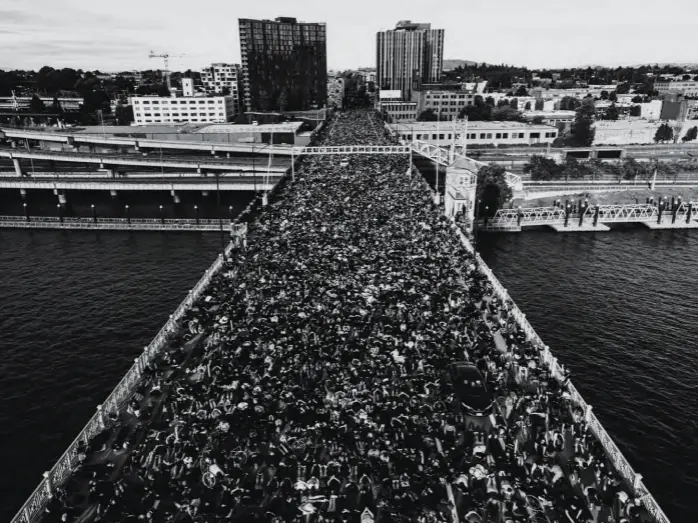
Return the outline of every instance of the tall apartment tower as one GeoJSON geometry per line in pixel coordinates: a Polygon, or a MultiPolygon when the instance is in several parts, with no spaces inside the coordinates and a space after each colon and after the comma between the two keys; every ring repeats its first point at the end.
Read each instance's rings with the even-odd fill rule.
{"type": "Polygon", "coordinates": [[[282,17],[274,21],[264,20],[239,19],[240,42],[242,59],[242,80],[244,105],[247,111],[291,111],[321,108],[327,104],[327,73],[326,28],[325,23],[301,23],[294,18],[282,17]]]}
{"type": "Polygon", "coordinates": [[[440,81],[443,63],[444,29],[431,29],[431,24],[412,23],[411,21],[399,21],[394,30],[382,31],[377,33],[377,50],[376,73],[378,87],[382,89],[401,90],[403,100],[410,100],[413,90],[418,89],[422,83],[436,83],[440,81]]]}

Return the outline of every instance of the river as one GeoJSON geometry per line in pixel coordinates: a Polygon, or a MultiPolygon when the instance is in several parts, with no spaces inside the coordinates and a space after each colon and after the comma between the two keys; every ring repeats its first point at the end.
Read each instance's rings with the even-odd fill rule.
{"type": "MultiPolygon", "coordinates": [[[[674,523],[695,523],[698,510],[694,492],[698,492],[698,301],[698,232],[629,230],[595,234],[564,234],[533,232],[481,236],[478,248],[544,340],[563,363],[572,369],[575,383],[674,523]]],[[[96,409],[215,257],[221,242],[216,234],[180,233],[0,230],[0,352],[0,441],[0,458],[5,472],[0,476],[0,521],[8,521],[77,434],[96,409]]]]}
{"type": "Polygon", "coordinates": [[[563,234],[545,231],[481,235],[477,244],[483,258],[496,274],[537,332],[563,364],[571,368],[573,381],[637,472],[642,474],[645,482],[673,523],[694,523],[698,517],[698,413],[698,238],[696,231],[648,231],[644,229],[627,229],[603,233],[563,234]]]}

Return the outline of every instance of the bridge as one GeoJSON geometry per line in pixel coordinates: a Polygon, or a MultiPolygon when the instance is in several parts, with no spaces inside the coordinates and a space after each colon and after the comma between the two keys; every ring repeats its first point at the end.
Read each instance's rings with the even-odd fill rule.
{"type": "Polygon", "coordinates": [[[231,220],[197,219],[152,219],[130,218],[87,218],[65,217],[35,216],[29,217],[7,216],[0,216],[0,228],[45,229],[98,230],[126,230],[149,231],[175,231],[182,232],[207,231],[212,232],[224,229],[231,230],[231,220]]]}
{"type": "Polygon", "coordinates": [[[548,226],[559,232],[609,231],[608,225],[617,223],[640,224],[652,229],[683,228],[698,228],[698,216],[696,216],[696,206],[692,203],[679,203],[672,208],[665,208],[663,203],[659,205],[649,204],[605,205],[587,206],[582,204],[575,213],[572,206],[563,207],[559,206],[510,209],[498,209],[494,217],[480,220],[478,229],[488,231],[508,231],[517,232],[526,227],[548,226]]]}
{"type": "MultiPolygon", "coordinates": [[[[221,371],[222,365],[236,367],[239,362],[234,360],[238,353],[247,350],[243,347],[259,341],[252,335],[252,341],[243,344],[243,340],[248,338],[239,338],[239,351],[227,350],[221,350],[224,339],[228,340],[233,339],[236,334],[241,331],[242,326],[235,323],[241,318],[250,317],[249,310],[244,307],[239,307],[240,311],[233,311],[233,307],[227,308],[227,298],[236,304],[247,302],[249,307],[255,291],[254,285],[248,286],[240,284],[252,280],[257,281],[260,277],[259,265],[256,255],[262,252],[262,248],[273,249],[270,247],[258,246],[256,251],[250,253],[255,255],[252,261],[245,262],[245,247],[246,237],[243,239],[237,238],[235,242],[230,244],[198,282],[192,289],[161,330],[153,340],[135,360],[133,365],[111,393],[102,404],[98,406],[94,415],[53,467],[45,473],[43,479],[27,501],[19,510],[12,523],[31,523],[40,520],[45,507],[55,498],[57,487],[66,484],[71,477],[74,479],[73,486],[81,486],[85,476],[85,470],[90,471],[94,469],[86,468],[92,462],[86,461],[88,454],[95,455],[91,450],[99,451],[101,444],[95,444],[95,450],[88,447],[97,439],[102,442],[102,435],[107,434],[107,443],[112,445],[117,441],[121,442],[118,453],[118,465],[108,471],[107,481],[116,481],[116,477],[123,472],[119,470],[125,460],[139,458],[141,459],[135,467],[140,468],[154,459],[160,462],[167,462],[168,458],[164,457],[164,452],[156,456],[156,446],[165,450],[169,446],[179,444],[181,439],[188,440],[199,434],[199,430],[184,432],[183,428],[188,421],[196,419],[194,427],[204,427],[210,425],[217,435],[215,441],[220,441],[231,428],[232,423],[228,423],[227,419],[235,420],[239,416],[240,421],[257,420],[261,423],[266,422],[267,415],[259,415],[256,408],[251,412],[246,408],[249,406],[248,402],[237,403],[237,398],[243,398],[237,393],[246,390],[247,381],[241,387],[239,382],[231,380],[222,382],[222,396],[207,395],[202,403],[194,400],[200,396],[193,396],[194,393],[201,394],[197,391],[209,391],[208,384],[213,382],[210,377],[221,371]],[[160,424],[164,438],[151,438],[156,435],[160,430],[150,430],[150,421],[154,419],[163,420],[160,424]],[[163,356],[174,353],[169,351],[179,347],[180,352],[176,353],[182,355],[182,359],[171,360],[163,356]],[[140,456],[132,455],[135,445],[142,445],[147,451],[140,456]],[[180,402],[172,399],[171,394],[179,393],[179,383],[181,383],[182,396],[179,398],[186,400],[180,402]],[[162,409],[165,404],[169,410],[168,416],[174,415],[172,423],[168,423],[162,409]],[[162,388],[160,388],[160,381],[156,381],[158,375],[167,376],[168,382],[162,382],[162,388]],[[195,389],[188,385],[199,382],[200,386],[195,389]],[[135,441],[129,440],[130,434],[134,434],[135,441]],[[138,417],[142,408],[144,416],[138,417]],[[82,476],[74,476],[82,470],[82,476]],[[153,371],[156,362],[158,371],[153,371]],[[207,359],[213,356],[215,360],[207,359]],[[171,389],[170,384],[176,385],[171,389]],[[231,397],[236,400],[230,402],[231,397]],[[181,378],[177,373],[183,374],[181,378]],[[227,357],[233,358],[226,361],[227,357]],[[192,395],[190,401],[188,395],[192,395]],[[123,441],[129,443],[124,445],[123,441]],[[130,431],[135,428],[135,432],[130,431]],[[146,453],[151,450],[150,454],[146,453]]],[[[584,421],[593,436],[595,436],[606,454],[608,461],[618,475],[623,481],[623,490],[640,499],[646,513],[657,523],[669,523],[668,519],[647,489],[642,480],[642,476],[635,472],[603,427],[594,413],[591,405],[586,403],[577,389],[571,384],[562,385],[565,375],[563,367],[536,333],[524,315],[512,301],[506,290],[476,252],[462,231],[456,225],[454,221],[450,220],[451,232],[460,243],[462,250],[457,254],[463,258],[466,251],[471,258],[464,261],[464,265],[472,263],[470,270],[479,271],[483,277],[487,279],[493,293],[504,305],[499,313],[509,321],[504,322],[508,327],[515,328],[525,339],[521,343],[529,344],[534,354],[531,361],[535,363],[535,367],[544,368],[566,391],[567,396],[566,400],[570,402],[570,408],[574,408],[575,412],[579,412],[579,422],[584,421]]],[[[307,490],[309,484],[316,483],[323,486],[327,480],[324,473],[327,469],[319,468],[317,474],[324,480],[321,485],[316,476],[310,477],[314,474],[313,470],[306,470],[305,461],[300,460],[307,455],[308,445],[315,444],[310,440],[307,444],[304,438],[313,430],[317,430],[317,419],[313,419],[309,424],[304,421],[302,416],[296,417],[293,431],[283,428],[284,421],[271,415],[269,432],[274,433],[274,426],[279,427],[284,438],[274,439],[275,448],[278,448],[280,455],[288,456],[292,465],[290,469],[293,479],[289,485],[297,490],[307,490]],[[294,453],[298,458],[293,457],[294,453]],[[307,477],[308,484],[305,483],[307,477]]],[[[188,465],[193,465],[189,470],[195,473],[197,484],[212,490],[220,482],[231,482],[231,489],[239,485],[241,489],[233,492],[233,496],[248,489],[248,485],[242,481],[234,482],[233,473],[231,469],[245,471],[242,467],[247,466],[248,468],[252,466],[250,454],[246,448],[242,447],[235,448],[231,446],[231,451],[226,453],[226,460],[228,456],[235,461],[227,465],[228,461],[218,464],[215,460],[215,455],[205,443],[208,438],[202,438],[200,443],[197,437],[197,443],[189,446],[194,452],[188,465]]],[[[503,363],[501,369],[495,361],[490,361],[506,378],[507,382],[523,387],[519,390],[528,390],[532,387],[539,387],[537,382],[528,380],[529,372],[533,373],[528,364],[518,365],[515,361],[513,352],[515,349],[507,346],[501,332],[490,332],[490,337],[483,338],[487,344],[493,344],[488,349],[501,351],[506,354],[505,360],[511,363],[503,363]]],[[[361,409],[361,413],[356,413],[357,419],[373,423],[373,408],[378,402],[373,395],[370,401],[370,407],[364,408],[354,394],[360,395],[365,392],[360,384],[348,399],[342,392],[341,400],[339,394],[332,391],[332,385],[326,385],[327,398],[323,404],[322,400],[319,405],[326,406],[329,411],[328,419],[333,420],[336,407],[342,409],[350,406],[356,410],[361,409]]],[[[468,434],[471,430],[462,419],[458,418],[454,421],[448,421],[448,427],[443,425],[432,445],[435,455],[445,455],[450,458],[451,446],[444,445],[439,439],[443,431],[444,438],[448,437],[449,431],[453,433],[453,440],[458,441],[460,437],[474,434],[468,434]]],[[[454,493],[459,493],[457,479],[452,483],[444,479],[441,483],[446,494],[443,498],[448,499],[451,505],[445,509],[448,513],[453,523],[458,523],[465,520],[468,514],[478,514],[475,510],[466,514],[456,506],[456,501],[454,493]]],[[[416,179],[411,165],[407,173],[392,173],[391,182],[398,179],[403,181],[399,187],[404,188],[405,193],[419,193],[418,179],[416,179]]],[[[444,403],[440,400],[434,401],[433,392],[424,386],[426,394],[415,394],[407,398],[409,403],[424,404],[429,404],[433,413],[439,408],[439,412],[443,411],[442,407],[444,403]]],[[[499,433],[499,428],[507,427],[507,417],[497,403],[496,412],[486,419],[490,425],[490,435],[495,439],[499,433]]],[[[297,492],[296,497],[300,499],[301,493],[303,497],[302,504],[303,514],[311,514],[321,510],[314,506],[313,502],[324,503],[329,502],[329,511],[334,511],[332,507],[332,501],[328,499],[316,500],[316,496],[307,497],[304,492],[297,492]]],[[[406,222],[413,221],[407,225],[417,230],[426,228],[430,230],[430,225],[435,226],[439,223],[438,216],[429,215],[430,224],[421,222],[416,218],[411,220],[408,206],[403,206],[399,211],[405,211],[402,221],[406,222]]],[[[294,232],[291,226],[285,231],[276,231],[275,227],[271,227],[271,234],[278,234],[278,236],[272,236],[272,240],[284,237],[283,245],[273,241],[269,244],[279,245],[277,249],[286,249],[299,237],[289,236],[294,232]]],[[[337,473],[341,478],[339,486],[359,483],[365,486],[364,478],[359,479],[356,466],[351,466],[346,474],[343,469],[337,473]]],[[[302,321],[306,321],[308,314],[284,314],[284,334],[292,329],[302,321]],[[290,328],[286,329],[287,324],[290,328]]],[[[431,366],[428,354],[424,355],[422,353],[430,351],[428,347],[419,348],[415,346],[415,350],[409,350],[404,353],[402,363],[407,358],[414,359],[418,353],[418,357],[414,362],[424,363],[423,359],[431,366]]],[[[415,367],[416,371],[412,371],[407,375],[408,371],[402,366],[399,359],[393,356],[400,365],[396,365],[405,380],[415,379],[422,374],[427,375],[427,365],[415,367]]],[[[376,153],[370,152],[361,153],[357,150],[350,152],[334,150],[323,153],[331,157],[338,158],[340,164],[338,168],[345,168],[339,154],[405,154],[405,152],[390,152],[376,153]]],[[[328,230],[321,228],[312,228],[313,234],[323,234],[328,238],[334,238],[335,243],[356,241],[348,236],[337,241],[338,229],[328,230]]],[[[324,205],[325,209],[319,206],[317,216],[323,216],[325,210],[329,211],[333,207],[342,203],[328,198],[324,203],[318,199],[318,205],[324,205]]],[[[336,269],[336,275],[330,274],[326,276],[328,283],[333,276],[347,276],[343,271],[348,271],[350,276],[367,271],[363,267],[357,271],[342,267],[336,269]]],[[[250,489],[255,488],[259,490],[265,488],[264,477],[261,473],[248,476],[253,480],[250,489]]],[[[271,357],[267,363],[266,359],[261,369],[266,369],[269,374],[279,374],[277,364],[271,357]]],[[[451,178],[455,178],[467,188],[472,180],[473,173],[460,175],[451,173],[451,178]]],[[[96,509],[94,505],[94,500],[84,500],[79,511],[94,513],[96,509]]],[[[290,403],[297,406],[301,415],[304,411],[303,402],[301,402],[291,394],[288,398],[290,403]]],[[[309,343],[326,334],[322,332],[316,333],[311,331],[309,336],[306,329],[307,338],[309,343]]],[[[397,478],[395,474],[391,479],[396,480],[391,484],[393,489],[400,489],[400,482],[405,483],[405,478],[397,478]]],[[[250,399],[258,393],[265,394],[265,391],[250,388],[245,394],[249,394],[250,399]]],[[[404,274],[397,273],[397,269],[392,270],[399,279],[403,276],[412,277],[407,268],[403,268],[404,274]]],[[[466,467],[463,471],[458,470],[457,474],[462,472],[466,482],[469,474],[475,474],[466,467]]],[[[464,353],[467,359],[468,344],[464,342],[462,347],[457,348],[462,351],[461,358],[464,353]]],[[[283,228],[288,220],[281,213],[278,218],[283,228]],[[287,220],[281,223],[282,219],[287,220]]],[[[167,476],[176,476],[176,471],[168,466],[166,470],[167,476]]],[[[270,314],[269,329],[279,319],[275,316],[271,318],[273,310],[270,314]]],[[[411,448],[412,443],[406,438],[399,446],[411,448]]],[[[389,463],[391,460],[392,448],[388,446],[389,450],[384,452],[389,463]]],[[[342,450],[343,446],[339,444],[337,449],[333,447],[328,449],[334,457],[336,450],[342,450]]],[[[332,179],[330,174],[318,174],[318,176],[325,176],[324,180],[330,183],[332,179]]],[[[238,231],[238,225],[242,223],[242,217],[233,224],[233,230],[238,231]]],[[[368,481],[367,493],[371,493],[371,478],[364,476],[368,481]]],[[[374,517],[366,515],[365,510],[363,521],[374,521],[374,517]]],[[[106,460],[112,454],[111,447],[107,444],[106,460]]],[[[237,375],[239,380],[243,380],[242,375],[244,371],[240,370],[237,375]]],[[[375,357],[373,353],[366,352],[365,358],[375,357]]],[[[489,304],[493,303],[490,297],[486,296],[484,300],[489,304]]],[[[179,474],[181,475],[183,463],[178,463],[179,474]]],[[[412,238],[409,234],[403,242],[411,242],[412,238]]],[[[188,516],[192,517],[196,515],[196,509],[194,512],[188,511],[188,516]]],[[[360,253],[361,249],[350,244],[349,246],[360,253]]],[[[224,514],[229,513],[230,507],[226,504],[224,514]]],[[[278,295],[286,297],[286,288],[278,295]]],[[[357,438],[357,447],[365,442],[357,438]]],[[[310,176],[309,174],[300,171],[299,176],[310,176]]],[[[234,439],[229,442],[237,446],[239,442],[234,439]]],[[[277,259],[273,258],[276,265],[283,266],[277,259]]],[[[465,294],[464,300],[472,299],[469,294],[465,294]]],[[[425,313],[423,322],[430,322],[425,313]]],[[[424,190],[428,190],[428,186],[422,181],[424,190]]],[[[536,511],[541,507],[531,507],[531,511],[536,511]]],[[[386,359],[386,365],[391,365],[390,358],[386,359]]],[[[367,116],[366,120],[369,124],[373,122],[367,116]]],[[[425,447],[424,455],[431,451],[425,447]]],[[[299,260],[298,267],[302,266],[303,260],[299,260]]],[[[287,190],[293,191],[296,186],[292,186],[287,190]]],[[[119,485],[123,487],[126,483],[120,481],[119,485]]],[[[379,492],[376,496],[388,496],[379,492]]],[[[324,190],[318,185],[316,191],[324,190]]],[[[452,302],[451,308],[459,305],[452,302]]],[[[304,185],[303,191],[307,190],[308,185],[304,185]]],[[[376,207],[379,207],[378,202],[383,201],[378,198],[376,207]]],[[[273,350],[280,350],[278,344],[273,350]]],[[[504,440],[501,440],[502,448],[504,448],[504,440]]],[[[402,414],[397,421],[401,423],[402,414]]],[[[357,184],[353,188],[361,189],[357,184]]],[[[302,350],[306,350],[305,341],[302,350]]],[[[265,408],[259,405],[263,413],[265,408]]],[[[438,283],[435,275],[434,284],[438,283]]],[[[497,470],[496,461],[493,469],[497,470]]],[[[255,465],[254,472],[259,472],[255,465]]],[[[396,377],[395,382],[402,381],[396,377]]],[[[301,370],[305,373],[306,366],[301,370]]],[[[483,473],[485,479],[488,473],[483,473]]],[[[443,412],[439,417],[444,418],[443,412]]],[[[568,449],[573,453],[575,449],[568,449]]],[[[282,198],[279,203],[284,203],[282,198]]],[[[244,354],[250,355],[251,351],[244,354]]],[[[379,372],[377,367],[374,372],[379,372]]],[[[419,459],[417,454],[414,459],[419,459]]],[[[372,144],[365,147],[373,147],[372,144]]],[[[424,201],[423,197],[418,201],[424,201]]],[[[398,204],[403,200],[397,200],[398,204]]],[[[295,296],[292,292],[289,296],[295,296]]],[[[371,428],[374,425],[366,425],[371,428]]],[[[371,302],[367,299],[366,304],[371,302]]],[[[337,305],[338,311],[341,306],[337,305]]],[[[390,426],[394,425],[391,420],[390,426]]],[[[157,508],[158,502],[153,509],[157,508]]],[[[205,517],[200,513],[198,516],[205,517]]],[[[452,299],[449,294],[449,301],[452,299]]],[[[432,387],[436,390],[439,387],[432,387]]],[[[371,289],[367,289],[367,294],[371,289]]],[[[291,297],[291,302],[295,303],[291,297]]],[[[266,303],[271,303],[268,299],[266,303]]],[[[299,327],[299,332],[303,329],[299,327]]],[[[369,390],[371,394],[375,392],[369,390]]],[[[386,395],[390,394],[386,390],[386,395]]],[[[517,445],[513,445],[516,450],[517,445]]],[[[452,460],[447,460],[449,464],[452,460]]],[[[405,476],[409,481],[409,476],[405,476]]],[[[409,483],[404,487],[409,487],[409,483]]],[[[580,498],[584,503],[584,498],[580,498]]],[[[247,323],[251,322],[248,318],[247,323]]],[[[302,375],[309,376],[307,373],[302,375]]],[[[434,397],[439,398],[438,394],[434,397]]],[[[233,344],[238,342],[229,342],[233,344]]],[[[323,416],[325,412],[323,407],[323,416]]],[[[383,459],[383,453],[380,458],[383,459]]],[[[271,449],[271,445],[267,448],[271,449]]],[[[383,211],[379,208],[378,211],[383,211]]]]}
{"type": "MultiPolygon", "coordinates": [[[[81,145],[85,145],[93,147],[97,145],[108,147],[130,147],[137,151],[149,149],[204,151],[209,152],[213,155],[220,153],[229,154],[238,153],[269,155],[272,148],[275,156],[293,156],[293,150],[292,146],[278,145],[234,143],[236,144],[196,141],[176,140],[159,140],[123,137],[109,137],[101,135],[70,133],[63,133],[51,131],[24,130],[4,127],[0,129],[0,139],[19,140],[33,140],[64,144],[76,147],[81,145]]],[[[140,132],[135,126],[132,133],[140,132]]]]}

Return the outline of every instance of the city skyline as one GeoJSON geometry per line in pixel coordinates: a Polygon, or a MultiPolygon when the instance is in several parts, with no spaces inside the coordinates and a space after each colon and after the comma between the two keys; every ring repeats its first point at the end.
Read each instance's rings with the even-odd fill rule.
{"type": "Polygon", "coordinates": [[[413,20],[446,30],[444,58],[548,68],[583,66],[594,64],[611,66],[663,62],[698,62],[698,57],[686,43],[684,35],[697,8],[686,0],[669,0],[662,10],[642,10],[628,0],[621,0],[611,3],[589,0],[581,10],[578,3],[564,1],[546,7],[544,12],[507,0],[498,3],[464,7],[454,0],[444,0],[437,7],[417,0],[377,3],[360,0],[341,6],[306,0],[289,5],[276,0],[246,5],[241,9],[220,0],[215,0],[202,7],[176,2],[137,2],[133,0],[95,5],[84,0],[65,0],[58,9],[46,0],[36,0],[30,4],[18,4],[0,8],[0,69],[38,69],[45,65],[107,71],[154,69],[163,68],[162,59],[148,59],[149,51],[172,54],[169,67],[173,70],[199,69],[213,62],[240,63],[238,18],[273,19],[280,16],[289,16],[305,22],[323,22],[327,24],[328,68],[338,70],[375,66],[375,35],[379,31],[393,28],[398,20],[413,20]]]}

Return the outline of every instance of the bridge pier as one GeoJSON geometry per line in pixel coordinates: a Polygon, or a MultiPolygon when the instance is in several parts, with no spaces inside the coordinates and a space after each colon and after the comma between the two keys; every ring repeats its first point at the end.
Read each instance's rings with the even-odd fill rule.
{"type": "Polygon", "coordinates": [[[595,206],[595,211],[593,225],[595,228],[596,226],[597,228],[600,210],[599,204],[595,206]]]}
{"type": "Polygon", "coordinates": [[[24,176],[23,175],[20,164],[19,159],[13,158],[12,160],[16,175],[20,177],[24,176]]]}
{"type": "Polygon", "coordinates": [[[20,188],[20,193],[22,200],[26,200],[27,194],[27,190],[23,188],[20,188]]]}
{"type": "Polygon", "coordinates": [[[65,205],[68,203],[67,196],[65,192],[57,192],[58,200],[60,204],[65,205]]]}
{"type": "Polygon", "coordinates": [[[564,227],[568,227],[569,223],[570,207],[569,203],[568,205],[567,203],[565,209],[565,214],[564,227]]]}

